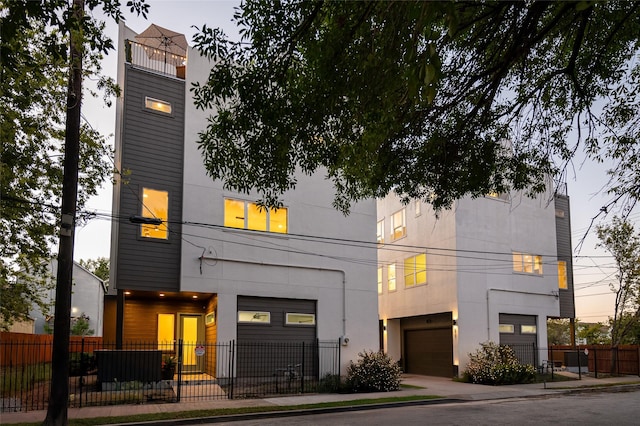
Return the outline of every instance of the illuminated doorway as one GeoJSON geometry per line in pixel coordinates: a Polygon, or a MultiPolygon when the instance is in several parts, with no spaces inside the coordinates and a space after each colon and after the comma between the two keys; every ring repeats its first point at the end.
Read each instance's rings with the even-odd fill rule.
{"type": "Polygon", "coordinates": [[[182,357],[182,369],[183,373],[189,373],[202,372],[204,364],[204,355],[196,355],[196,350],[199,344],[204,345],[205,336],[204,333],[204,319],[202,314],[189,314],[179,314],[179,335],[183,342],[182,357]]]}

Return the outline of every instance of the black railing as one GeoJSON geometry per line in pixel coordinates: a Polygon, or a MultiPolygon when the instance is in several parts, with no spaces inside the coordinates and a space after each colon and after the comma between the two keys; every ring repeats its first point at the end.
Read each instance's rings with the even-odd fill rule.
{"type": "Polygon", "coordinates": [[[182,79],[185,79],[186,62],[187,60],[186,56],[179,55],[162,49],[148,46],[129,40],[125,40],[125,62],[126,62],[138,68],[141,68],[166,75],[182,79]]]}
{"type": "MultiPolygon", "coordinates": [[[[339,341],[275,342],[186,343],[179,341],[167,344],[149,343],[129,343],[117,350],[115,344],[83,339],[70,344],[69,386],[70,390],[69,407],[127,404],[262,397],[272,395],[314,392],[323,376],[340,374],[339,355],[339,341]]],[[[0,388],[1,392],[0,412],[42,410],[48,406],[51,378],[51,341],[35,342],[13,342],[0,342],[0,388]]]]}
{"type": "Polygon", "coordinates": [[[535,343],[524,343],[520,344],[507,344],[514,352],[518,360],[522,364],[528,364],[534,366],[536,369],[539,365],[538,358],[538,352],[537,347],[535,343]]]}

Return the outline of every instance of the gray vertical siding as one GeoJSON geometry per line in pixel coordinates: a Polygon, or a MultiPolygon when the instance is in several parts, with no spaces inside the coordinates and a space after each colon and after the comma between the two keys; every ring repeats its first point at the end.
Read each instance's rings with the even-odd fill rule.
{"type": "Polygon", "coordinates": [[[562,195],[556,195],[555,200],[555,209],[564,212],[564,217],[560,217],[556,214],[556,222],[557,254],[558,260],[564,260],[567,264],[567,289],[559,289],[560,317],[565,318],[575,318],[574,288],[573,275],[570,212],[570,206],[569,197],[562,195]]]}
{"type": "Polygon", "coordinates": [[[120,224],[118,240],[116,282],[117,288],[136,290],[179,290],[180,267],[183,176],[183,162],[185,81],[143,71],[127,65],[125,71],[122,143],[122,169],[128,173],[122,178],[125,182],[120,190],[120,224]],[[169,192],[169,233],[168,240],[143,239],[140,235],[140,225],[132,224],[127,219],[132,215],[140,215],[142,211],[142,187],[169,192]],[[144,105],[145,97],[150,97],[170,102],[172,106],[172,114],[168,115],[146,109],[144,105]]]}

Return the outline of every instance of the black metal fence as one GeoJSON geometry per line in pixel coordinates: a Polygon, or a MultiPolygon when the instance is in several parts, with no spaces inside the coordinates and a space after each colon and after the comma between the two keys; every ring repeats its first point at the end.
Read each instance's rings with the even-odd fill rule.
{"type": "Polygon", "coordinates": [[[524,343],[520,344],[508,344],[507,346],[511,347],[515,354],[521,364],[528,364],[532,365],[537,368],[540,364],[539,360],[539,356],[537,346],[535,343],[524,343]]]}
{"type": "MultiPolygon", "coordinates": [[[[167,345],[143,342],[126,344],[117,349],[114,344],[93,341],[89,344],[83,340],[70,343],[69,388],[69,407],[80,407],[104,405],[153,403],[242,398],[258,398],[273,395],[316,392],[321,379],[327,375],[340,375],[340,346],[338,341],[287,342],[217,343],[185,343],[180,341],[167,345]]],[[[10,412],[47,409],[51,380],[51,342],[0,342],[0,353],[4,359],[0,362],[0,412],[10,412]]]]}

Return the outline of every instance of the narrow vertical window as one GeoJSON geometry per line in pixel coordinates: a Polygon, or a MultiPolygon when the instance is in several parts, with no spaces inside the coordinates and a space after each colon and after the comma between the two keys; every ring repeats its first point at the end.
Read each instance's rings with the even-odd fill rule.
{"type": "Polygon", "coordinates": [[[392,240],[396,240],[406,235],[406,222],[405,209],[403,208],[397,212],[392,215],[390,219],[391,227],[390,226],[392,240]]]}
{"type": "Polygon", "coordinates": [[[383,292],[383,278],[382,267],[379,267],[377,270],[377,280],[378,294],[382,294],[383,292]]]}
{"type": "Polygon", "coordinates": [[[155,190],[147,188],[143,188],[143,193],[141,215],[146,218],[160,219],[164,222],[160,225],[146,224],[141,224],[141,236],[146,238],[163,239],[168,239],[168,233],[167,223],[168,217],[168,208],[169,204],[168,199],[168,191],[163,191],[155,190]]]}
{"type": "Polygon", "coordinates": [[[567,276],[567,265],[566,261],[558,261],[558,285],[560,289],[568,289],[567,276]]]}
{"type": "Polygon", "coordinates": [[[158,326],[157,331],[158,349],[164,351],[170,351],[174,350],[175,328],[175,318],[174,314],[158,314],[158,326]]]}
{"type": "Polygon", "coordinates": [[[378,244],[384,244],[384,219],[377,222],[377,235],[376,240],[378,244]]]}
{"type": "Polygon", "coordinates": [[[415,199],[415,216],[420,216],[421,214],[421,202],[418,198],[416,201],[415,199]]]}
{"type": "Polygon", "coordinates": [[[392,292],[396,290],[396,264],[394,263],[389,265],[388,270],[388,291],[392,292]]]}

